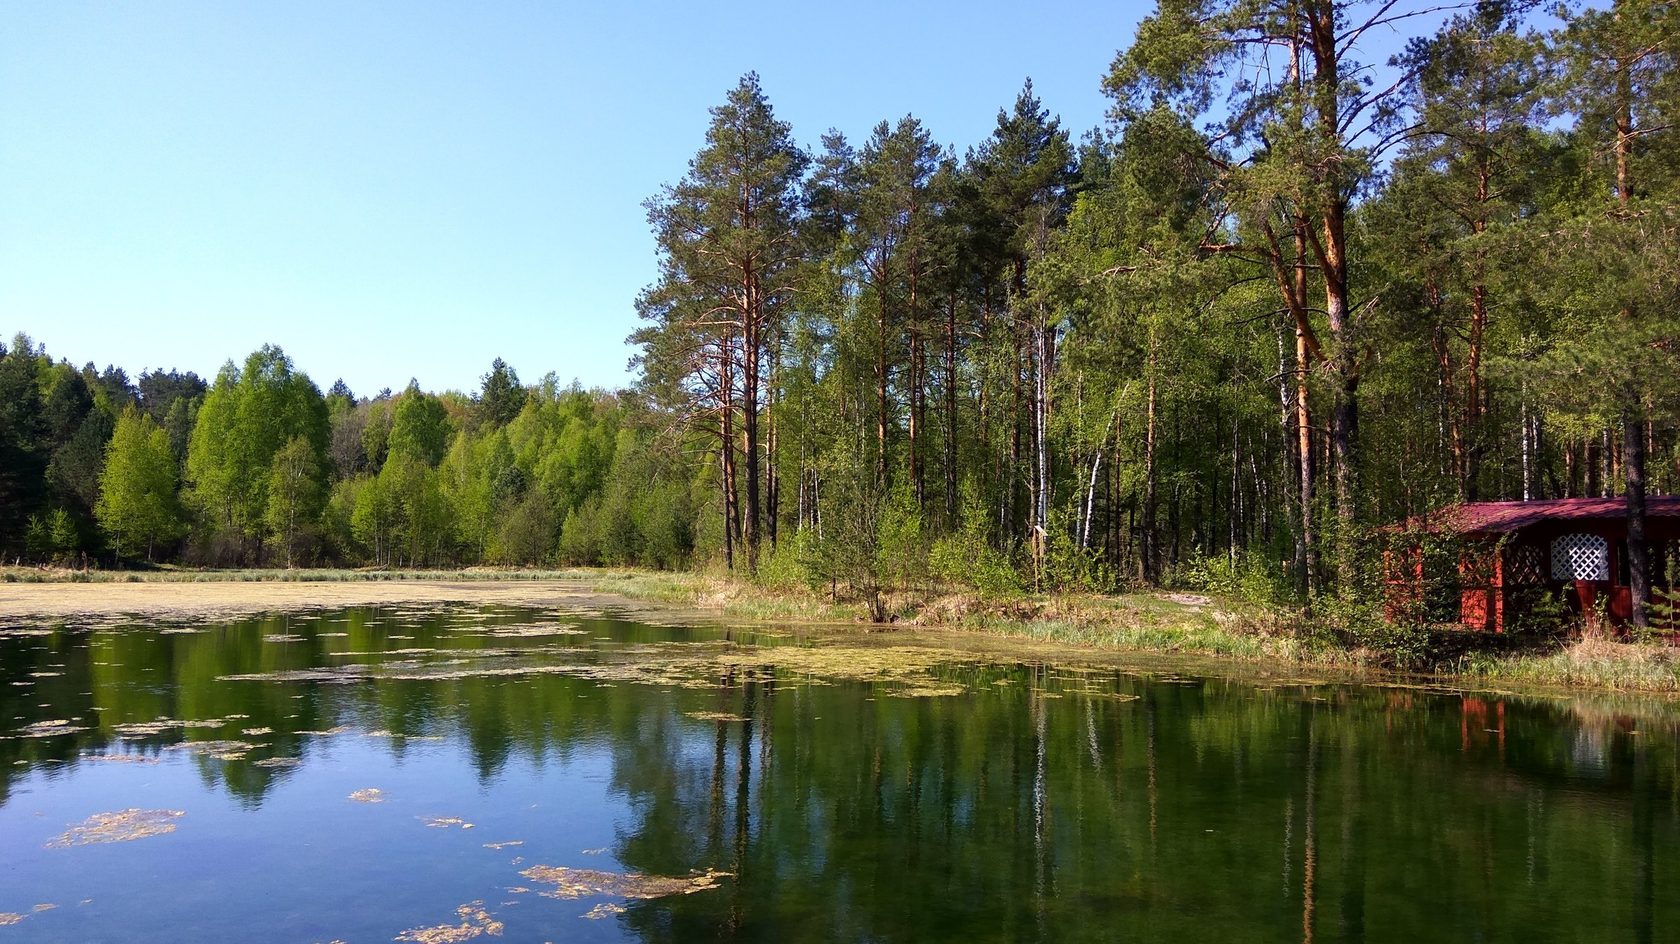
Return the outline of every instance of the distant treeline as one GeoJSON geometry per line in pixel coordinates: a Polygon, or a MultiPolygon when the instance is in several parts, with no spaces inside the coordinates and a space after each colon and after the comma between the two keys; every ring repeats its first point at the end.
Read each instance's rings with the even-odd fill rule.
{"type": "Polygon", "coordinates": [[[359,399],[340,381],[324,394],[279,348],[265,346],[237,366],[230,362],[209,385],[192,373],[152,372],[131,383],[123,371],[56,363],[20,334],[0,361],[0,401],[6,422],[0,448],[0,545],[8,559],[43,563],[171,561],[220,566],[296,565],[330,563],[417,566],[481,563],[502,564],[633,562],[672,567],[688,559],[693,543],[686,466],[656,447],[658,425],[615,394],[560,387],[552,376],[528,389],[499,358],[472,395],[426,393],[415,387],[359,399]]]}
{"type": "Polygon", "coordinates": [[[1672,490],[1680,479],[1680,30],[1674,5],[1637,0],[1536,15],[1534,4],[1485,2],[1454,10],[1313,0],[1160,4],[1105,76],[1112,120],[1076,142],[1027,85],[987,138],[959,154],[913,117],[882,123],[856,146],[836,131],[803,148],[752,74],[727,93],[684,176],[648,201],[661,275],[639,298],[638,384],[621,394],[522,386],[498,364],[475,395],[324,396],[267,348],[205,388],[192,376],[146,374],[136,391],[119,374],[54,365],[20,341],[0,363],[8,428],[0,547],[38,558],[78,551],[216,562],[702,562],[870,594],[934,577],[997,589],[1111,586],[1214,574],[1284,597],[1346,592],[1370,558],[1357,548],[1371,528],[1454,500],[1622,494],[1672,490]],[[1361,60],[1361,42],[1379,33],[1408,39],[1388,64],[1361,60]]]}

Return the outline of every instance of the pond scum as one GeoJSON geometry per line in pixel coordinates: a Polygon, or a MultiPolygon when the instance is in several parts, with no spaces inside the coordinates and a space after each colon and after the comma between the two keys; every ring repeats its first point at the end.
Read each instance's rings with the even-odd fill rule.
{"type": "Polygon", "coordinates": [[[398,935],[394,940],[421,944],[457,944],[483,935],[500,936],[505,926],[484,909],[484,901],[474,901],[457,907],[456,912],[461,921],[457,924],[448,924],[407,930],[398,935]]]}
{"type": "Polygon", "coordinates": [[[560,899],[575,899],[589,897],[612,897],[628,899],[651,899],[680,894],[690,894],[716,888],[720,879],[733,876],[731,872],[711,870],[685,877],[652,876],[633,872],[625,873],[537,865],[524,870],[520,874],[536,883],[555,886],[552,890],[539,893],[545,896],[560,899]]]}
{"type": "Polygon", "coordinates": [[[170,833],[177,828],[176,820],[185,815],[181,810],[147,810],[132,808],[121,811],[95,814],[47,843],[47,848],[62,848],[95,844],[130,841],[170,833]]]}
{"type": "MultiPolygon", "coordinates": [[[[486,639],[532,639],[540,644],[516,648],[442,649],[428,647],[324,653],[333,658],[376,656],[388,661],[305,667],[217,677],[219,681],[350,684],[372,681],[438,681],[487,677],[570,676],[608,685],[619,682],[671,688],[716,690],[771,679],[815,687],[847,682],[875,685],[881,696],[919,698],[962,695],[976,685],[1015,684],[1016,679],[994,679],[994,670],[1019,667],[956,649],[917,644],[857,645],[839,643],[760,645],[735,641],[697,640],[576,648],[568,638],[541,645],[542,637],[573,637],[589,632],[566,624],[526,623],[453,630],[450,635],[486,639]]],[[[710,869],[680,877],[535,864],[519,872],[544,897],[563,900],[601,898],[580,917],[599,921],[625,913],[626,903],[713,890],[734,873],[710,869]]],[[[161,745],[162,750],[226,761],[245,759],[248,752],[266,747],[274,728],[254,727],[246,714],[232,714],[217,718],[132,721],[108,726],[109,732],[125,740],[206,737],[161,745]],[[229,737],[233,733],[262,743],[229,737]]],[[[174,832],[182,811],[133,809],[95,815],[48,843],[49,848],[126,841],[174,832]]],[[[504,934],[504,925],[478,900],[456,907],[456,922],[405,929],[395,940],[419,944],[448,944],[504,934]]],[[[1065,664],[1039,667],[1033,694],[1060,698],[1039,685],[1067,686],[1067,694],[1130,700],[1138,696],[1109,691],[1099,678],[1109,670],[1065,664]]],[[[353,733],[373,737],[442,740],[441,736],[405,735],[385,730],[359,730],[344,725],[288,732],[299,738],[324,738],[353,733]]],[[[42,721],[22,730],[22,736],[51,737],[86,729],[81,719],[42,721]]],[[[684,714],[695,721],[719,723],[746,722],[749,716],[726,710],[693,710],[684,714]]],[[[421,816],[416,819],[433,830],[472,829],[475,825],[455,816],[421,816]]],[[[376,805],[389,797],[382,789],[368,786],[350,793],[347,800],[376,805]]],[[[261,768],[299,765],[297,757],[266,757],[250,761],[261,768]]],[[[107,753],[101,757],[156,764],[157,755],[107,753]]],[[[493,851],[523,845],[522,839],[482,844],[493,851]]],[[[284,634],[268,634],[265,644],[291,642],[284,634]]],[[[0,926],[29,917],[0,913],[0,926]]],[[[518,886],[508,893],[532,892],[518,886]]]]}
{"type": "MultiPolygon", "coordinates": [[[[455,657],[434,662],[400,661],[373,665],[359,664],[220,676],[219,680],[278,682],[441,681],[475,678],[563,675],[605,682],[622,682],[695,689],[782,673],[810,685],[840,680],[879,683],[889,686],[886,694],[899,697],[933,697],[963,694],[967,686],[939,678],[934,672],[944,666],[975,661],[956,651],[917,646],[743,646],[709,643],[672,643],[626,647],[611,654],[622,661],[535,663],[528,659],[596,655],[595,650],[560,647],[537,647],[517,650],[495,649],[451,653],[455,657]],[[515,664],[498,664],[498,660],[513,660],[515,664]]],[[[729,720],[704,716],[702,720],[729,720]]]]}

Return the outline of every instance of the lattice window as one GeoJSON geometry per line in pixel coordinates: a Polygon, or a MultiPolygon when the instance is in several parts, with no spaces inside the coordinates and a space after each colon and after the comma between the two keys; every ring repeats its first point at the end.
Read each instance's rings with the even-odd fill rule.
{"type": "Polygon", "coordinates": [[[1492,584],[1495,574],[1495,558],[1493,553],[1485,553],[1481,547],[1471,547],[1460,553],[1459,574],[1461,584],[1468,586],[1485,586],[1492,584]]]}
{"type": "Polygon", "coordinates": [[[1533,544],[1518,544],[1507,548],[1504,580],[1507,586],[1536,586],[1545,583],[1545,556],[1541,547],[1533,544]]]}
{"type": "Polygon", "coordinates": [[[1551,549],[1553,578],[1562,581],[1582,580],[1605,581],[1609,579],[1609,544],[1602,536],[1587,534],[1571,534],[1559,537],[1553,541],[1551,549]]]}

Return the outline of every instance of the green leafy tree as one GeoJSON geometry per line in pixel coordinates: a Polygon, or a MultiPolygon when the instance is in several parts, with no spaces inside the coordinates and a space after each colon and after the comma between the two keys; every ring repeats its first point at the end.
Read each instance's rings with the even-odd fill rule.
{"type": "Polygon", "coordinates": [[[240,541],[254,539],[260,557],[262,540],[270,532],[266,517],[273,459],[293,438],[302,438],[318,456],[324,455],[330,435],[326,401],[308,376],[296,371],[291,360],[278,347],[266,345],[248,357],[242,369],[226,364],[206,396],[189,446],[187,468],[193,502],[210,531],[220,531],[240,541]]]}
{"type": "Polygon", "coordinates": [[[323,472],[317,450],[306,438],[299,436],[292,439],[275,455],[269,475],[267,494],[268,502],[265,518],[273,538],[283,548],[288,569],[295,565],[295,554],[301,542],[319,518],[324,507],[325,496],[323,472]]]}
{"type": "Polygon", "coordinates": [[[442,459],[448,446],[451,433],[451,424],[440,398],[422,391],[412,379],[409,386],[393,405],[389,442],[390,455],[420,462],[434,468],[442,459]]]}
{"type": "Polygon", "coordinates": [[[1619,0],[1606,9],[1570,13],[1555,38],[1555,52],[1566,80],[1563,104],[1574,113],[1581,146],[1609,159],[1603,187],[1589,192],[1574,215],[1546,241],[1568,263],[1553,283],[1576,321],[1549,355],[1555,391],[1578,408],[1585,395],[1608,426],[1621,428],[1621,461],[1627,508],[1627,556],[1634,625],[1648,627],[1651,598],[1651,561],[1646,539],[1647,433],[1651,415],[1674,403],[1677,363],[1674,342],[1680,333],[1675,300],[1680,297],[1680,273],[1674,263],[1680,242],[1677,238],[1672,150],[1680,136],[1680,69],[1680,15],[1671,4],[1646,0],[1619,0]]]}
{"type": "MultiPolygon", "coordinates": [[[[1211,228],[1202,250],[1252,262],[1252,277],[1270,279],[1294,325],[1298,377],[1323,376],[1329,393],[1329,455],[1338,539],[1351,538],[1359,517],[1358,457],[1359,389],[1368,360],[1368,307],[1354,304],[1348,220],[1358,191],[1371,180],[1376,163],[1407,134],[1411,116],[1400,104],[1403,82],[1388,86],[1360,79],[1371,67],[1360,59],[1363,39],[1420,15],[1388,4],[1361,5],[1338,0],[1165,0],[1139,25],[1136,41],[1117,56],[1103,87],[1115,99],[1114,117],[1130,122],[1163,108],[1210,125],[1213,133],[1184,154],[1190,165],[1219,171],[1208,196],[1220,225],[1211,228]]],[[[1303,413],[1298,421],[1296,466],[1311,470],[1311,419],[1303,413]]],[[[1350,586],[1357,561],[1352,554],[1336,554],[1339,585],[1350,586]]],[[[1311,476],[1302,474],[1302,508],[1310,509],[1311,476]]],[[[1296,399],[1304,408],[1308,398],[1298,389],[1296,399]]],[[[1304,513],[1303,534],[1312,531],[1304,513]]]]}
{"type": "Polygon", "coordinates": [[[96,513],[101,526],[112,537],[112,545],[118,556],[144,548],[148,560],[152,559],[157,543],[177,538],[183,529],[183,519],[176,493],[178,468],[166,432],[147,415],[130,405],[118,419],[107,450],[96,513]]]}
{"type": "Polygon", "coordinates": [[[366,551],[372,563],[382,566],[390,565],[393,560],[399,509],[387,481],[379,475],[357,480],[347,492],[346,499],[351,506],[350,523],[352,536],[366,551]]]}

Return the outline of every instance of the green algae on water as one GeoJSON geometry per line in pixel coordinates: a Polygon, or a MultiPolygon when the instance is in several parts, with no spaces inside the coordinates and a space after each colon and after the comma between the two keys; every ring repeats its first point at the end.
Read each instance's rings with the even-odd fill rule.
{"type": "Polygon", "coordinates": [[[484,902],[480,900],[461,905],[455,909],[460,923],[409,929],[399,934],[394,940],[419,944],[456,944],[476,938],[482,935],[500,936],[504,929],[503,923],[495,919],[484,907],[484,902]]]}
{"type": "Polygon", "coordinates": [[[132,808],[127,810],[95,814],[47,843],[46,848],[63,848],[96,844],[131,841],[171,833],[177,828],[176,820],[186,815],[181,810],[148,810],[132,808]]]}
{"type": "Polygon", "coordinates": [[[620,873],[599,870],[544,866],[539,865],[523,870],[520,874],[534,882],[555,886],[551,891],[541,892],[543,896],[561,899],[574,899],[588,897],[613,897],[629,899],[652,899],[681,894],[685,895],[717,888],[720,878],[731,877],[733,873],[711,869],[685,877],[652,876],[634,872],[620,873]]]}

